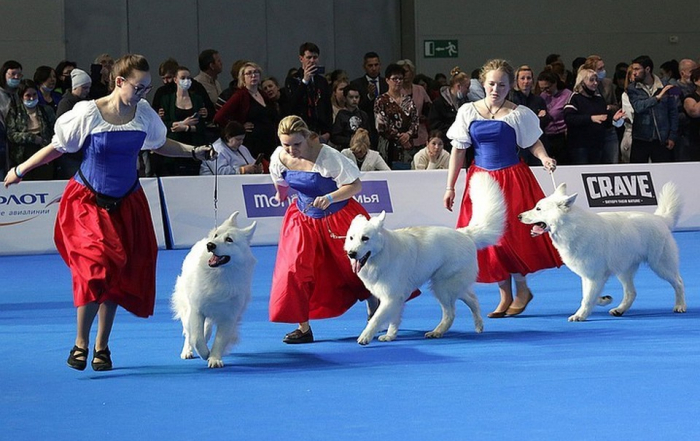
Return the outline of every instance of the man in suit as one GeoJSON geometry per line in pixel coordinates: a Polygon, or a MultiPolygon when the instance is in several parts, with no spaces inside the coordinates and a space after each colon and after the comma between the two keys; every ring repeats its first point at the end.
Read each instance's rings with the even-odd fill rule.
{"type": "Polygon", "coordinates": [[[374,103],[376,98],[380,95],[388,91],[388,86],[384,78],[380,77],[381,65],[379,55],[375,52],[369,52],[364,55],[363,67],[365,71],[365,75],[350,82],[360,93],[360,99],[359,108],[367,114],[369,119],[370,133],[370,140],[372,149],[377,150],[378,137],[374,117],[374,103]]]}
{"type": "Polygon", "coordinates": [[[330,99],[331,92],[328,83],[323,75],[318,71],[319,66],[318,62],[320,50],[314,43],[307,42],[301,45],[299,51],[299,58],[301,66],[296,75],[287,78],[286,85],[289,97],[290,113],[301,117],[307,124],[310,130],[316,132],[324,144],[329,141],[333,118],[332,107],[330,99]]]}

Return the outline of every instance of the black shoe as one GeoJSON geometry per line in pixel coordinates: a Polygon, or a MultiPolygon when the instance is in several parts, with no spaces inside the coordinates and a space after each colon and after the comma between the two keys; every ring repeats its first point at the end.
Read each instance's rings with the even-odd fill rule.
{"type": "Polygon", "coordinates": [[[310,327],[306,332],[303,332],[299,329],[294,330],[294,331],[285,335],[283,342],[289,344],[297,344],[312,343],[314,340],[313,333],[310,327]]]}
{"type": "Polygon", "coordinates": [[[112,369],[111,353],[108,347],[100,351],[94,350],[93,360],[91,364],[93,371],[107,371],[112,369]],[[95,360],[100,360],[100,362],[96,363],[95,360]]]}
{"type": "Polygon", "coordinates": [[[78,346],[74,346],[71,350],[67,359],[67,363],[71,368],[82,371],[86,368],[87,362],[88,350],[85,348],[79,348],[78,346]],[[81,357],[82,359],[77,358],[81,357]]]}

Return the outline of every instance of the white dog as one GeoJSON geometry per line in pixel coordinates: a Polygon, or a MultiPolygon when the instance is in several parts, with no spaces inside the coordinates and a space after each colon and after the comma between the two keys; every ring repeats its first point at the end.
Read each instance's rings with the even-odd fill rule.
{"type": "Polygon", "coordinates": [[[436,226],[404,228],[392,231],[384,228],[385,212],[369,220],[362,216],[356,217],[352,222],[347,233],[344,248],[350,259],[353,270],[360,278],[369,291],[380,300],[380,305],[357,340],[360,345],[367,345],[382,325],[389,325],[387,333],[379,338],[380,341],[391,341],[396,338],[404,304],[412,292],[429,280],[434,294],[442,308],[442,319],[434,330],[425,334],[425,338],[440,338],[451,326],[455,317],[455,303],[458,298],[466,303],[472,312],[476,332],[483,332],[483,322],[478,301],[472,287],[477,277],[478,269],[476,254],[477,249],[496,243],[504,230],[505,204],[500,187],[487,173],[478,173],[472,177],[470,194],[474,202],[475,211],[469,225],[458,230],[436,226]]]}
{"type": "Polygon", "coordinates": [[[596,214],[573,204],[577,195],[566,196],[566,184],[561,184],[553,194],[539,201],[533,209],[520,214],[519,219],[526,224],[533,224],[532,236],[548,232],[563,261],[571,270],[582,278],[583,296],[580,308],[567,320],[572,321],[585,321],[596,302],[604,304],[599,296],[609,276],[614,273],[623,285],[624,295],[620,304],[609,311],[612,316],[621,316],[630,308],[636,296],[633,278],[640,264],[646,262],[657,275],[671,284],[675,291],[675,303],[674,312],[686,312],[683,281],[679,273],[679,255],[677,245],[670,231],[676,225],[682,205],[675,184],[669,182],[664,185],[659,195],[659,204],[654,214],[639,212],[608,212],[596,214]]]}
{"type": "Polygon", "coordinates": [[[183,327],[184,343],[180,358],[187,359],[194,358],[193,349],[197,351],[200,357],[207,360],[210,368],[223,367],[222,356],[230,346],[238,341],[238,325],[251,297],[251,288],[253,272],[256,260],[251,251],[250,244],[256,225],[256,221],[246,228],[238,229],[236,219],[239,212],[234,212],[222,225],[210,232],[208,236],[195,244],[184,260],[181,273],[177,280],[171,301],[171,305],[175,319],[180,319],[183,327]],[[216,325],[216,334],[210,351],[207,345],[212,332],[212,325],[216,325]]]}

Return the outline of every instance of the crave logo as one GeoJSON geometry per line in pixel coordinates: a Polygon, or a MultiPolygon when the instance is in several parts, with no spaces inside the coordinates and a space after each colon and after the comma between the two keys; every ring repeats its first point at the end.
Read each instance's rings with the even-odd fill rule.
{"type": "MultiPolygon", "coordinates": [[[[275,188],[273,184],[251,184],[242,186],[247,215],[248,218],[272,217],[283,217],[289,204],[294,203],[298,193],[294,190],[290,189],[286,200],[282,201],[277,201],[274,197],[275,193],[275,188]]],[[[354,197],[370,213],[378,213],[383,210],[389,213],[393,212],[387,181],[362,181],[362,191],[354,197]]]]}
{"type": "Polygon", "coordinates": [[[650,172],[631,172],[629,173],[616,173],[582,174],[582,178],[590,207],[634,206],[657,205],[657,200],[650,172]]]}
{"type": "Polygon", "coordinates": [[[0,193],[0,227],[21,224],[32,220],[43,215],[50,215],[52,211],[50,206],[59,202],[62,196],[53,197],[49,196],[49,193],[37,192],[35,193],[26,193],[22,194],[4,193],[0,193]]]}

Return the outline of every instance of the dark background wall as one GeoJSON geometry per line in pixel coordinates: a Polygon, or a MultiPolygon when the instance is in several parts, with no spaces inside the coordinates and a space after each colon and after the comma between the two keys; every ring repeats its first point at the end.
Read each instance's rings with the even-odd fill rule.
{"type": "Polygon", "coordinates": [[[546,54],[560,52],[568,66],[574,57],[597,53],[606,60],[609,72],[617,61],[628,60],[642,53],[650,55],[657,64],[672,58],[698,58],[700,54],[700,10],[697,1],[679,0],[656,1],[598,0],[575,2],[496,0],[485,2],[450,0],[267,0],[244,1],[206,0],[23,0],[19,2],[0,0],[0,59],[18,59],[30,76],[40,64],[56,65],[63,57],[73,60],[86,69],[96,55],[106,52],[116,57],[127,52],[143,53],[155,68],[167,56],[173,56],[196,73],[198,52],[213,47],[221,53],[224,62],[223,85],[230,80],[228,72],[233,61],[242,58],[257,61],[267,73],[283,78],[289,68],[298,65],[297,48],[303,41],[313,41],[321,47],[321,62],[330,70],[343,67],[353,78],[362,74],[361,64],[363,53],[372,50],[381,54],[384,66],[398,58],[411,58],[423,73],[447,72],[457,64],[467,71],[479,66],[488,58],[503,57],[516,64],[529,63],[536,70],[542,67],[546,54]],[[424,58],[424,41],[441,39],[458,41],[458,58],[424,58]]]}

